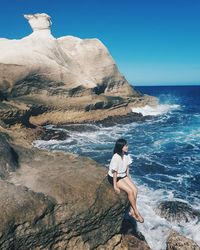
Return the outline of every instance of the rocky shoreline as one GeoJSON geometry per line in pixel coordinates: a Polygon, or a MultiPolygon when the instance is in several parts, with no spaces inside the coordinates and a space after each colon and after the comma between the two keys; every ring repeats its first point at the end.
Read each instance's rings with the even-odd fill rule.
{"type": "MultiPolygon", "coordinates": [[[[50,30],[50,17],[46,14],[35,14],[33,15],[25,15],[33,29],[33,33],[26,37],[19,40],[0,39],[0,46],[2,53],[0,57],[0,193],[1,200],[0,209],[0,249],[4,250],[17,249],[77,249],[85,250],[94,249],[116,250],[124,249],[150,249],[144,238],[137,230],[137,226],[124,218],[128,203],[127,196],[123,193],[117,195],[106,179],[107,170],[89,158],[69,153],[59,152],[50,152],[32,147],[32,142],[39,138],[63,140],[69,135],[61,132],[46,130],[44,125],[51,124],[55,126],[67,126],[73,129],[83,130],[89,124],[108,126],[121,123],[129,123],[135,121],[144,121],[144,117],[140,114],[131,112],[133,107],[153,106],[157,105],[157,100],[153,97],[142,94],[134,90],[119,71],[108,51],[98,39],[81,39],[69,36],[57,39],[52,36],[50,30]]],[[[167,250],[179,249],[180,243],[176,248],[177,238],[173,235],[168,241],[167,250]]],[[[199,249],[196,244],[184,238],[187,249],[199,249]]]]}
{"type": "MultiPolygon", "coordinates": [[[[1,188],[0,194],[2,202],[0,215],[1,221],[0,236],[0,249],[99,249],[111,249],[118,250],[122,249],[145,250],[150,248],[146,242],[144,236],[137,230],[137,226],[135,222],[128,218],[126,213],[128,205],[127,196],[123,193],[117,195],[106,179],[107,170],[89,158],[69,153],[57,152],[50,152],[32,147],[31,143],[41,132],[41,127],[39,133],[36,129],[13,126],[7,129],[1,127],[0,140],[0,174],[1,178],[0,182],[1,188]]],[[[179,202],[171,202],[165,201],[158,206],[157,213],[162,217],[170,221],[189,221],[195,218],[199,218],[199,211],[193,211],[189,205],[179,202]]],[[[166,250],[190,250],[188,249],[200,250],[199,246],[193,241],[182,236],[175,232],[171,232],[168,238],[167,243],[166,250]]]]}

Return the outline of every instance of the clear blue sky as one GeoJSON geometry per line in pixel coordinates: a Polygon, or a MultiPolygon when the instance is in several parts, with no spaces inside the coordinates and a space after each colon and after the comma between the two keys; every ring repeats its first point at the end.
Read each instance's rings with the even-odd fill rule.
{"type": "Polygon", "coordinates": [[[45,12],[52,17],[52,32],[55,37],[67,35],[71,35],[83,38],[98,38],[106,45],[121,71],[130,83],[134,85],[185,84],[200,84],[200,0],[1,0],[0,5],[0,37],[13,38],[21,38],[31,33],[31,30],[28,23],[22,14],[37,13],[45,12]]]}

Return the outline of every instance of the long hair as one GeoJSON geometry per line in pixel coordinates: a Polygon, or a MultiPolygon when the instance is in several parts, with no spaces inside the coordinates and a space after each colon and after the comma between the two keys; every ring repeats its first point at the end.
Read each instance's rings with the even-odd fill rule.
{"type": "Polygon", "coordinates": [[[127,146],[127,141],[125,139],[121,138],[116,141],[114,149],[113,154],[117,153],[118,154],[122,157],[123,155],[122,149],[126,144],[127,146]]]}

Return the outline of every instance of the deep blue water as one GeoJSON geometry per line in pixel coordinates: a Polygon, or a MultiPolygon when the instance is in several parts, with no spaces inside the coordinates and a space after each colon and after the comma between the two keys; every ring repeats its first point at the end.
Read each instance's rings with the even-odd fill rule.
{"type": "Polygon", "coordinates": [[[135,147],[135,166],[133,173],[137,175],[140,181],[155,189],[164,188],[173,191],[175,197],[192,202],[200,202],[200,86],[170,86],[164,87],[158,86],[156,87],[143,87],[135,88],[144,93],[158,97],[161,104],[179,105],[180,106],[164,114],[152,118],[149,122],[142,124],[138,130],[132,130],[131,145],[135,147]],[[138,156],[143,153],[146,156],[138,156]]]}
{"type": "MultiPolygon", "coordinates": [[[[140,228],[152,248],[160,250],[165,248],[162,237],[166,238],[167,231],[171,225],[156,216],[154,212],[157,203],[163,199],[178,200],[187,202],[195,208],[200,209],[200,105],[200,86],[153,86],[148,87],[136,87],[140,92],[155,96],[159,99],[159,105],[152,110],[149,106],[137,111],[150,116],[143,122],[136,122],[125,125],[119,125],[107,128],[91,127],[95,131],[80,133],[74,132],[70,132],[71,138],[61,142],[55,141],[43,142],[45,141],[36,141],[34,145],[44,148],[68,151],[90,157],[107,167],[112,156],[112,151],[116,140],[122,137],[128,140],[129,148],[129,152],[132,156],[134,161],[130,168],[130,172],[133,179],[139,187],[139,206],[144,216],[147,223],[140,228]],[[153,230],[149,231],[148,227],[145,227],[148,223],[154,225],[153,230]]],[[[200,223],[195,222],[186,226],[174,225],[176,230],[198,242],[198,234],[200,230],[200,223]]]]}

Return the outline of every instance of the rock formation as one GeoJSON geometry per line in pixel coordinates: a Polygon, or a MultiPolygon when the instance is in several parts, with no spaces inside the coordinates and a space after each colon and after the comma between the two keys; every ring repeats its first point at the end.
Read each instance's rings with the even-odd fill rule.
{"type": "Polygon", "coordinates": [[[33,30],[31,34],[19,40],[0,39],[0,48],[2,52],[0,56],[0,119],[8,124],[22,123],[28,125],[30,117],[35,116],[41,120],[31,120],[37,124],[56,123],[55,121],[62,123],[70,122],[69,114],[73,113],[72,120],[79,119],[80,114],[90,121],[100,119],[102,113],[95,111],[105,109],[103,118],[116,115],[116,111],[112,109],[120,107],[118,115],[130,113],[133,106],[142,106],[148,104],[155,104],[155,99],[149,96],[143,95],[134,90],[119,71],[114,61],[105,46],[97,39],[81,39],[76,37],[68,36],[62,37],[57,39],[53,37],[50,30],[51,22],[50,17],[46,14],[35,14],[33,15],[24,15],[29,22],[33,30]],[[49,116],[55,118],[49,120],[49,116]]]}
{"type": "MultiPolygon", "coordinates": [[[[1,250],[14,249],[108,249],[129,249],[133,243],[129,244],[126,237],[121,235],[121,228],[124,212],[127,205],[127,196],[123,193],[117,196],[105,178],[107,170],[90,159],[67,153],[49,152],[32,148],[32,141],[40,136],[45,138],[44,129],[37,125],[52,124],[67,124],[105,121],[108,126],[115,122],[122,117],[121,121],[128,122],[138,119],[142,119],[142,115],[134,115],[130,109],[134,106],[153,105],[157,101],[152,97],[143,95],[134,90],[119,71],[105,46],[97,39],[81,39],[69,36],[55,39],[50,32],[51,20],[47,14],[35,14],[33,15],[25,15],[33,30],[32,34],[19,40],[0,39],[0,191],[0,222],[0,246],[1,250]]],[[[69,136],[62,133],[50,133],[55,138],[61,138],[69,136]]],[[[149,249],[146,243],[142,242],[141,246],[149,249]]],[[[140,249],[140,244],[137,238],[136,246],[140,249]]]]}
{"type": "Polygon", "coordinates": [[[14,149],[12,148],[8,142],[7,137],[5,134],[1,134],[0,132],[0,178],[6,178],[9,174],[11,171],[15,171],[17,169],[18,165],[18,156],[14,149]]]}
{"type": "Polygon", "coordinates": [[[169,236],[167,242],[167,250],[200,250],[200,246],[199,246],[193,241],[185,237],[178,234],[177,232],[173,231],[172,231],[169,236]]]}
{"type": "MultiPolygon", "coordinates": [[[[9,176],[4,180],[0,180],[0,196],[1,200],[0,209],[0,218],[1,222],[0,231],[0,249],[75,249],[93,249],[105,244],[120,231],[124,211],[127,205],[127,199],[125,194],[118,195],[114,193],[112,188],[105,177],[107,170],[88,158],[84,158],[77,155],[59,152],[53,153],[36,149],[28,149],[16,144],[11,146],[8,140],[4,140],[1,145],[12,148],[18,157],[18,169],[12,169],[9,176]]],[[[9,158],[5,155],[8,165],[11,163],[12,151],[9,158]]]]}
{"type": "Polygon", "coordinates": [[[157,214],[171,222],[188,222],[192,220],[200,218],[200,216],[199,212],[194,210],[190,205],[184,202],[176,201],[162,201],[158,206],[156,210],[157,214]]]}
{"type": "Polygon", "coordinates": [[[33,15],[24,15],[29,22],[33,30],[32,34],[20,40],[10,40],[4,39],[0,41],[0,48],[3,52],[0,56],[0,68],[1,72],[0,85],[0,89],[3,94],[7,96],[17,96],[30,94],[36,91],[37,93],[48,92],[45,94],[53,95],[58,94],[62,96],[70,96],[83,91],[99,94],[103,93],[111,95],[123,96],[129,96],[133,95],[138,96],[140,94],[133,90],[123,76],[119,72],[116,65],[105,46],[97,39],[82,39],[70,36],[62,37],[58,39],[53,37],[50,30],[51,22],[50,17],[46,14],[37,14],[33,15]]]}

